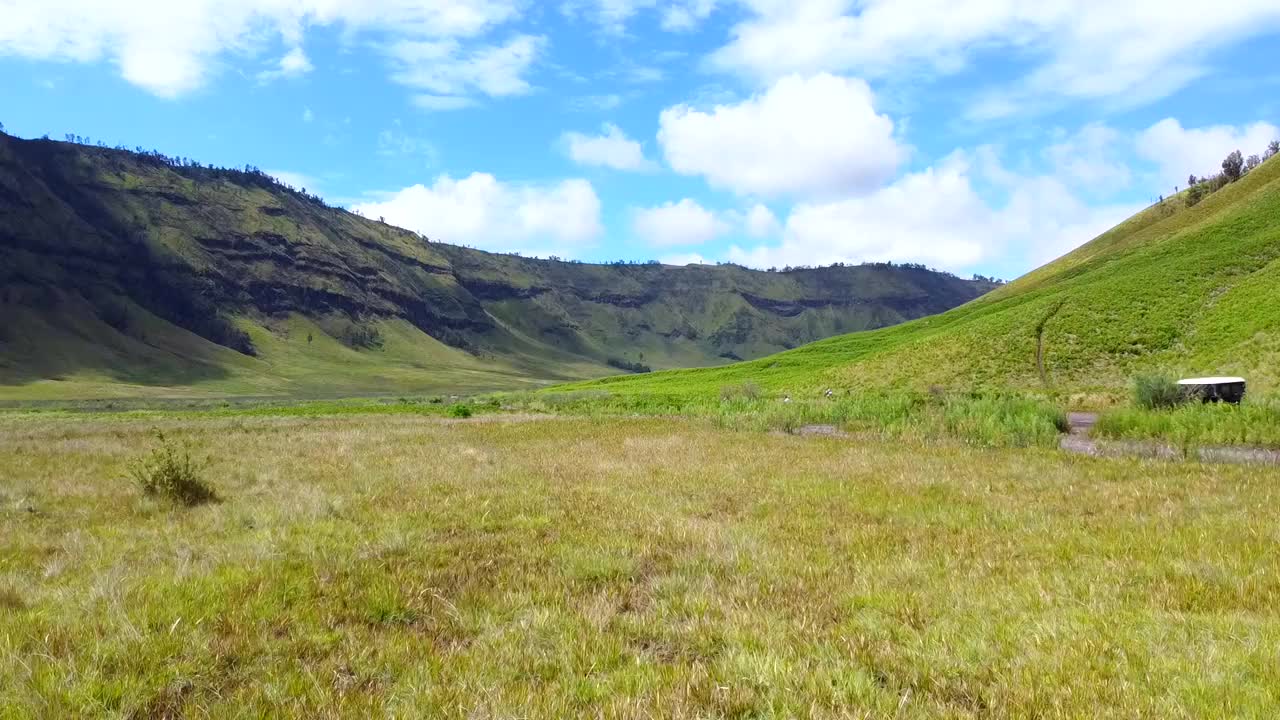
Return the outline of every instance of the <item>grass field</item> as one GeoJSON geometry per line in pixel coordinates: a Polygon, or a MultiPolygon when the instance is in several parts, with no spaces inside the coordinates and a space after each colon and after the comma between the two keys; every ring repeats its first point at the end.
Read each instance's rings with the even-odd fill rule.
{"type": "Polygon", "coordinates": [[[0,717],[861,717],[1270,717],[1280,702],[1280,575],[1277,472],[1269,469],[1078,458],[1047,450],[977,450],[952,442],[902,444],[718,429],[710,419],[490,416],[462,421],[406,414],[265,414],[0,416],[0,717]],[[153,445],[154,428],[189,446],[221,501],[185,509],[143,497],[126,478],[129,463],[153,445]]]}

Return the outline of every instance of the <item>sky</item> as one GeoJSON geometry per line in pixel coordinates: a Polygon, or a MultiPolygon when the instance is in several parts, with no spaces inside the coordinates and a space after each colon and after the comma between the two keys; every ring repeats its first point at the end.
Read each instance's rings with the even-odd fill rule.
{"type": "Polygon", "coordinates": [[[329,201],[443,241],[496,251],[597,261],[733,262],[759,268],[881,261],[921,263],[959,273],[1013,278],[1082,244],[1197,175],[1212,174],[1231,150],[1260,154],[1280,133],[1280,0],[1038,0],[184,0],[0,0],[0,121],[11,135],[61,138],[67,133],[224,166],[254,165],[329,201]]]}

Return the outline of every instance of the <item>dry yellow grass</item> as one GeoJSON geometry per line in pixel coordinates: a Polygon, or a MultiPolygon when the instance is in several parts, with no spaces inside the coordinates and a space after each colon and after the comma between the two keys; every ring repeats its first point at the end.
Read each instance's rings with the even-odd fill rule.
{"type": "Polygon", "coordinates": [[[1275,555],[1280,477],[1274,470],[1075,458],[1048,451],[992,451],[720,431],[697,421],[503,418],[454,421],[412,416],[145,419],[0,417],[0,717],[576,717],[1266,717],[1280,704],[1280,559],[1275,555]],[[155,426],[191,445],[222,502],[185,510],[146,499],[123,477],[129,461],[147,449],[155,426]]]}

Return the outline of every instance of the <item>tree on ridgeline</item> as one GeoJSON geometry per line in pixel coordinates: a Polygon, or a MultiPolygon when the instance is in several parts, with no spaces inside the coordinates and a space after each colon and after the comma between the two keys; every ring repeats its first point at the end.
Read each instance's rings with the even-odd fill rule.
{"type": "Polygon", "coordinates": [[[1245,172],[1247,173],[1252,171],[1258,167],[1261,163],[1260,155],[1254,154],[1248,157],[1245,162],[1245,172]]]}
{"type": "Polygon", "coordinates": [[[1244,173],[1244,158],[1239,150],[1235,150],[1226,157],[1222,164],[1223,173],[1228,181],[1233,182],[1240,179],[1244,173]]]}
{"type": "Polygon", "coordinates": [[[1198,178],[1193,174],[1191,174],[1188,179],[1188,187],[1194,187],[1198,182],[1198,178]]]}
{"type": "Polygon", "coordinates": [[[1263,159],[1266,160],[1280,153],[1280,140],[1272,140],[1269,144],[1267,149],[1264,154],[1263,159]]]}

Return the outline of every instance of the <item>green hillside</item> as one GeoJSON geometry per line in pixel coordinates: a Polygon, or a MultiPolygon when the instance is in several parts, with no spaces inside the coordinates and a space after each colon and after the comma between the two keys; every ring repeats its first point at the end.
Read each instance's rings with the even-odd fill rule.
{"type": "Polygon", "coordinates": [[[942,314],[884,329],[832,338],[777,355],[721,368],[661,373],[641,378],[610,378],[580,385],[624,394],[641,393],[710,396],[726,386],[750,382],[772,392],[815,394],[826,388],[849,390],[1047,390],[1102,404],[1123,392],[1135,372],[1160,371],[1181,375],[1236,374],[1248,377],[1253,391],[1274,392],[1280,377],[1280,162],[1274,158],[1191,207],[1183,194],[1156,204],[1070,254],[971,303],[942,314]]]}
{"type": "Polygon", "coordinates": [[[732,266],[592,265],[496,255],[435,242],[411,232],[355,216],[256,171],[213,168],[154,154],[0,135],[0,400],[92,397],[266,395],[319,396],[411,392],[468,392],[527,387],[638,370],[717,365],[764,356],[834,335],[890,325],[956,307],[993,287],[916,267],[876,265],[765,273],[732,266]]]}

